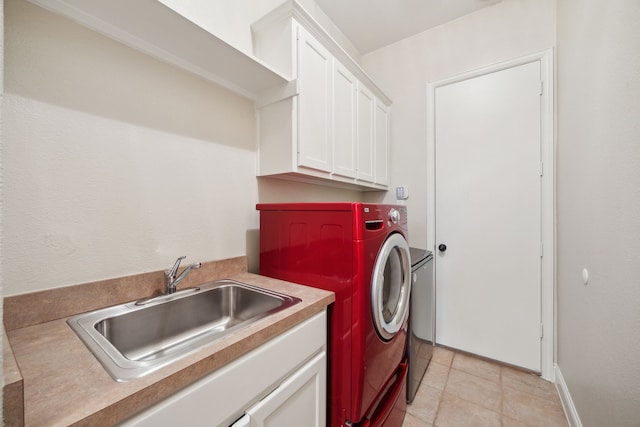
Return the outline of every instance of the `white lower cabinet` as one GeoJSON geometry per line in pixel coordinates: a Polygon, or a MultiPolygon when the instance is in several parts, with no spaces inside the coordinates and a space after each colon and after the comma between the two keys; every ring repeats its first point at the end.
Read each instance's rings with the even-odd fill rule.
{"type": "Polygon", "coordinates": [[[247,410],[245,416],[232,425],[235,427],[249,426],[254,427],[279,427],[289,425],[297,425],[311,427],[320,427],[326,424],[325,404],[326,388],[326,354],[322,352],[282,383],[279,388],[274,391],[258,403],[247,410]]]}
{"type": "Polygon", "coordinates": [[[282,334],[148,409],[123,422],[122,426],[157,427],[183,425],[196,426],[278,426],[289,425],[324,426],[326,422],[326,331],[327,319],[325,311],[282,334]]]}

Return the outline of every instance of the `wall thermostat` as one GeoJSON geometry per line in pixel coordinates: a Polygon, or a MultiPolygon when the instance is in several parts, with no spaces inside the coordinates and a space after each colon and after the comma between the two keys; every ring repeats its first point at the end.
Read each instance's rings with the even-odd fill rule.
{"type": "Polygon", "coordinates": [[[396,187],[396,199],[399,200],[404,200],[408,199],[408,188],[404,186],[399,186],[401,187],[396,187]]]}

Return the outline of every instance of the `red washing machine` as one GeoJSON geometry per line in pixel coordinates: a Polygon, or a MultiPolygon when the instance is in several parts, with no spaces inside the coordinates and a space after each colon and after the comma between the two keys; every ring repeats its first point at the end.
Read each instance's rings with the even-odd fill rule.
{"type": "Polygon", "coordinates": [[[330,426],[401,426],[406,410],[406,380],[407,366],[405,351],[411,280],[411,266],[409,248],[407,241],[407,216],[405,206],[355,203],[297,203],[293,204],[257,204],[260,214],[260,274],[335,292],[335,303],[329,308],[328,421],[330,426]]]}

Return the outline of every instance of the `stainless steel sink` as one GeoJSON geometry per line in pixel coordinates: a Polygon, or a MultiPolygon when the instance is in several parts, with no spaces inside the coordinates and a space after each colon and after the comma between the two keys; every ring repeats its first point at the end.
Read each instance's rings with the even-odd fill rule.
{"type": "Polygon", "coordinates": [[[124,381],[135,379],[161,368],[211,342],[267,316],[299,303],[299,299],[230,280],[221,280],[170,294],[102,309],[72,317],[67,322],[115,380],[124,381]]]}

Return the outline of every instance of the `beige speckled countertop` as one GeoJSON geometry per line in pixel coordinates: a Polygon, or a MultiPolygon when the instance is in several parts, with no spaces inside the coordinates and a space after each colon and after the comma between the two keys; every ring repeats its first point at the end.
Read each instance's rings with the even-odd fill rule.
{"type": "MultiPolygon", "coordinates": [[[[246,260],[239,258],[230,268],[216,269],[215,263],[209,264],[210,276],[203,272],[193,280],[197,284],[222,278],[228,278],[300,298],[302,302],[280,312],[260,320],[226,337],[216,340],[187,356],[158,371],[133,381],[121,383],[114,381],[67,324],[66,320],[72,313],[56,319],[33,324],[33,320],[21,321],[28,326],[14,324],[6,331],[24,383],[24,421],[27,426],[113,425],[163,399],[235,359],[326,308],[334,299],[333,293],[240,271],[243,265],[246,272],[246,260]]],[[[11,324],[6,315],[17,316],[18,302],[11,300],[5,306],[5,324],[11,324]]],[[[40,301],[44,305],[55,299],[48,295],[40,301]]]]}

